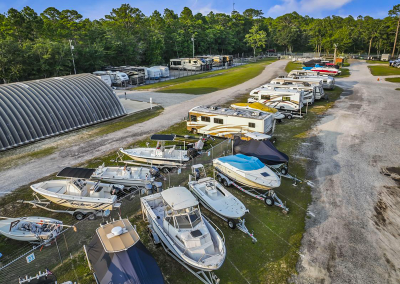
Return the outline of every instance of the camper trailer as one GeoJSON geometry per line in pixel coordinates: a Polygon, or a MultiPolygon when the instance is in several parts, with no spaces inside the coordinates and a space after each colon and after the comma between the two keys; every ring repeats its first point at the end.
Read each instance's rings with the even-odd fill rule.
{"type": "Polygon", "coordinates": [[[227,63],[228,66],[232,66],[233,64],[233,56],[231,55],[222,55],[222,56],[224,59],[224,63],[227,63]]]}
{"type": "Polygon", "coordinates": [[[256,94],[254,92],[248,100],[249,103],[258,102],[265,104],[267,106],[275,108],[283,111],[296,112],[301,112],[302,107],[304,106],[303,102],[304,98],[304,90],[280,89],[275,90],[270,90],[272,91],[265,90],[256,94]]]}
{"type": "Polygon", "coordinates": [[[294,90],[302,90],[304,91],[303,104],[308,105],[306,104],[310,105],[313,104],[316,98],[317,91],[318,87],[313,85],[307,86],[306,86],[302,84],[287,84],[282,85],[278,84],[265,84],[260,87],[255,89],[251,91],[250,95],[254,94],[255,95],[259,93],[263,93],[264,91],[268,92],[272,90],[280,90],[278,89],[285,90],[289,89],[294,90]]]}
{"type": "Polygon", "coordinates": [[[198,71],[202,70],[202,67],[203,63],[200,59],[196,58],[183,58],[179,59],[171,59],[170,62],[170,68],[172,69],[181,70],[198,71]]]}
{"type": "Polygon", "coordinates": [[[212,57],[213,61],[213,66],[215,67],[219,67],[223,65],[223,57],[218,55],[212,57]]]}
{"type": "Polygon", "coordinates": [[[197,106],[190,110],[188,114],[187,129],[188,130],[194,133],[200,133],[215,136],[232,138],[234,134],[240,133],[258,132],[272,135],[275,125],[275,121],[273,114],[254,110],[242,110],[219,107],[211,106],[197,106]]]}
{"type": "Polygon", "coordinates": [[[199,58],[203,63],[202,70],[206,71],[207,70],[211,70],[213,66],[213,60],[212,56],[208,55],[204,55],[202,56],[197,56],[197,58],[199,58]]]}
{"type": "Polygon", "coordinates": [[[166,66],[154,66],[150,68],[158,68],[160,71],[162,79],[163,78],[169,77],[169,68],[166,66]]]}
{"type": "Polygon", "coordinates": [[[314,79],[318,79],[322,80],[324,90],[325,89],[333,89],[335,86],[335,80],[332,76],[320,74],[321,73],[307,70],[293,70],[286,76],[292,78],[297,77],[300,79],[308,79],[306,78],[314,79]]]}
{"type": "Polygon", "coordinates": [[[147,68],[147,70],[148,78],[152,80],[159,80],[161,77],[161,72],[159,68],[157,67],[149,67],[151,68],[147,68]]]}
{"type": "Polygon", "coordinates": [[[389,61],[391,59],[391,55],[389,54],[382,54],[381,59],[381,61],[389,61]]]}
{"type": "Polygon", "coordinates": [[[287,78],[276,78],[274,79],[269,83],[274,84],[286,85],[295,84],[301,84],[305,86],[314,86],[316,87],[315,91],[315,99],[319,100],[320,99],[324,98],[325,94],[324,90],[323,89],[322,80],[317,78],[303,78],[301,79],[297,77],[289,78],[285,77],[287,78]]]}
{"type": "Polygon", "coordinates": [[[103,81],[109,86],[111,87],[112,86],[112,82],[111,77],[108,73],[107,75],[107,71],[97,71],[93,72],[94,75],[103,81]]]}
{"type": "MultiPolygon", "coordinates": [[[[122,72],[116,71],[117,72],[109,71],[97,71],[93,73],[93,74],[97,76],[101,76],[108,75],[111,81],[112,85],[123,85],[128,84],[129,80],[129,79],[128,75],[122,72]]],[[[107,78],[106,80],[108,80],[107,78]]]]}

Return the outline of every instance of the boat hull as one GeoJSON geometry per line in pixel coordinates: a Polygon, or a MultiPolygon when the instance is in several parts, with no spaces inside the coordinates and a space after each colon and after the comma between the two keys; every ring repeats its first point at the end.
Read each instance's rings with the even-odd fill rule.
{"type": "Polygon", "coordinates": [[[238,174],[232,170],[225,167],[224,171],[219,165],[214,165],[217,170],[217,171],[226,176],[231,180],[242,185],[247,186],[251,188],[263,190],[269,190],[273,187],[261,185],[250,180],[238,174]]]}
{"type": "Polygon", "coordinates": [[[169,159],[153,157],[152,158],[137,156],[129,154],[125,152],[122,152],[126,155],[132,159],[136,161],[145,163],[149,164],[158,165],[165,165],[176,166],[180,165],[185,162],[189,161],[189,159],[181,159],[183,160],[175,159],[169,159]]]}

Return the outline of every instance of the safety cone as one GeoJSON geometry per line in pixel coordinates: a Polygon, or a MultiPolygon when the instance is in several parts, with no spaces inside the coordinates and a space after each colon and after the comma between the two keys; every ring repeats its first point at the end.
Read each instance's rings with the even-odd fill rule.
{"type": "Polygon", "coordinates": [[[380,78],[378,76],[377,81],[380,81],[380,78]]]}

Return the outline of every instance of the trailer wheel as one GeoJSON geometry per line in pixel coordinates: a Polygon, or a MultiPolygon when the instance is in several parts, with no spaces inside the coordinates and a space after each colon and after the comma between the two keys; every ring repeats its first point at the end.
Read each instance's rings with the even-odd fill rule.
{"type": "Polygon", "coordinates": [[[88,218],[90,220],[95,220],[96,218],[96,214],[94,213],[89,213],[88,218]]]}
{"type": "Polygon", "coordinates": [[[281,170],[281,174],[283,175],[287,175],[288,174],[288,170],[287,167],[283,167],[281,170]]]}
{"type": "Polygon", "coordinates": [[[228,187],[229,185],[227,179],[223,179],[223,183],[224,187],[228,187]]]}
{"type": "Polygon", "coordinates": [[[162,169],[163,173],[168,174],[170,171],[170,169],[166,167],[162,169]]]}
{"type": "Polygon", "coordinates": [[[75,219],[79,221],[84,219],[85,218],[85,214],[84,214],[81,212],[78,211],[73,214],[73,215],[75,219]]]}
{"type": "Polygon", "coordinates": [[[193,134],[197,134],[198,132],[199,131],[195,128],[192,128],[192,132],[193,134]]]}
{"type": "Polygon", "coordinates": [[[217,178],[218,182],[221,183],[222,182],[222,178],[218,173],[217,178]]]}
{"type": "Polygon", "coordinates": [[[231,219],[228,219],[227,223],[229,227],[229,228],[234,229],[236,228],[236,224],[235,220],[231,219]]]}
{"type": "Polygon", "coordinates": [[[154,247],[158,247],[162,244],[160,243],[156,243],[155,239],[154,238],[153,234],[150,228],[147,228],[148,233],[152,241],[152,243],[156,246],[154,247]]]}
{"type": "Polygon", "coordinates": [[[287,119],[291,120],[293,117],[293,115],[292,114],[288,114],[287,117],[287,119]]]}
{"type": "Polygon", "coordinates": [[[268,206],[273,206],[274,204],[274,199],[270,196],[266,196],[264,200],[265,204],[268,206]]]}

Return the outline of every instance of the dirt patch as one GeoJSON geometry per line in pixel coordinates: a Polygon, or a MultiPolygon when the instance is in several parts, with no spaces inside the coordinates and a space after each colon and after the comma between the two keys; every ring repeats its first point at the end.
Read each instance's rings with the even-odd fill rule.
{"type": "Polygon", "coordinates": [[[387,176],[391,177],[396,183],[399,187],[400,185],[400,167],[385,167],[381,169],[381,173],[382,173],[387,176]]]}
{"type": "Polygon", "coordinates": [[[383,201],[381,197],[379,197],[379,199],[375,206],[374,207],[375,214],[374,216],[375,220],[374,222],[377,227],[382,227],[386,226],[387,218],[386,213],[387,215],[387,208],[388,208],[387,204],[383,201]]]}

